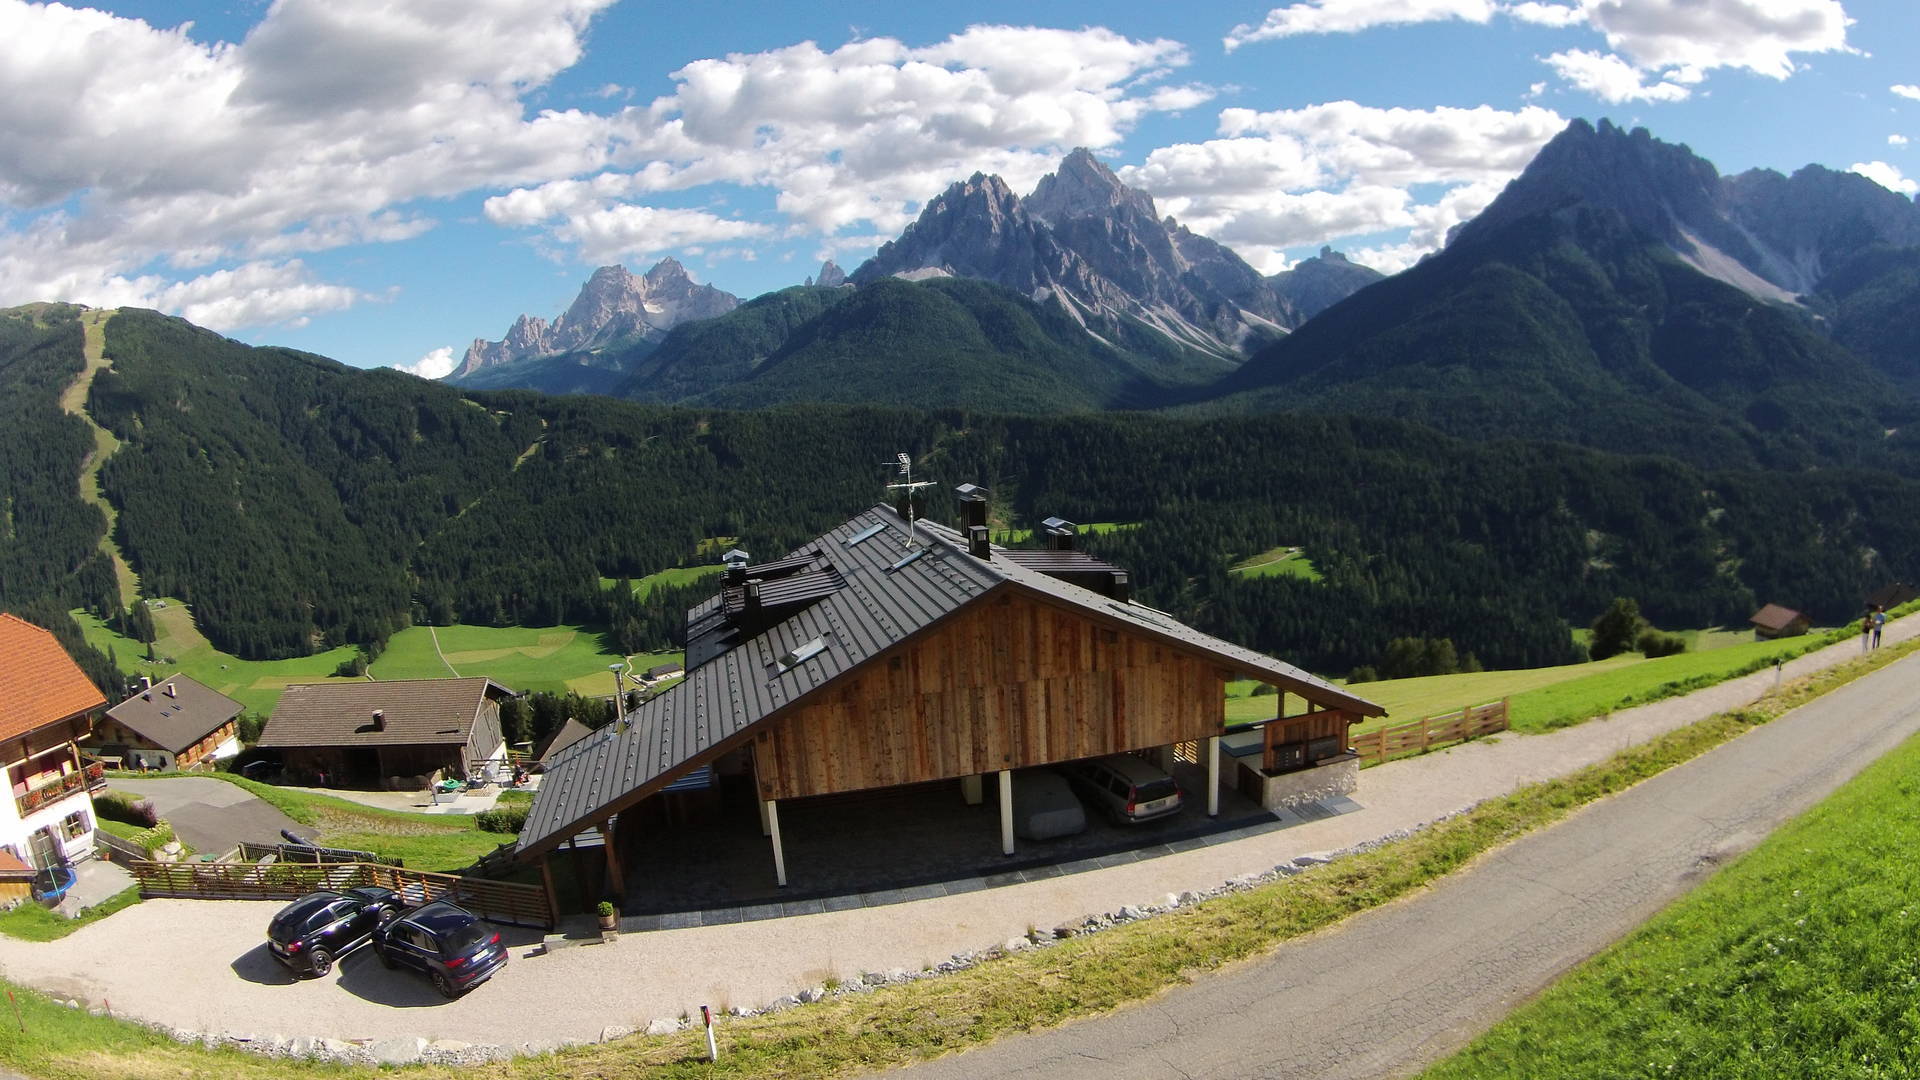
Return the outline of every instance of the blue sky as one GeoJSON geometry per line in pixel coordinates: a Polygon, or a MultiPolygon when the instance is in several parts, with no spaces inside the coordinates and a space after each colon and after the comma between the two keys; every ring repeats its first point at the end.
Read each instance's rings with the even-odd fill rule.
{"type": "Polygon", "coordinates": [[[1920,7],[1911,0],[1306,0],[1290,3],[829,3],[640,4],[630,0],[280,0],[276,3],[125,2],[102,10],[0,1],[0,306],[40,299],[162,307],[247,341],[292,345],[361,365],[444,371],[475,337],[498,338],[520,312],[554,317],[598,264],[621,261],[638,271],[671,254],[698,278],[745,297],[801,281],[829,254],[850,271],[946,184],[976,171],[999,172],[1023,192],[1075,145],[1086,145],[1173,215],[1272,272],[1328,243],[1388,271],[1411,263],[1484,205],[1568,119],[1606,117],[1691,146],[1726,172],[1816,164],[1856,169],[1911,195],[1920,162],[1920,7]]]}

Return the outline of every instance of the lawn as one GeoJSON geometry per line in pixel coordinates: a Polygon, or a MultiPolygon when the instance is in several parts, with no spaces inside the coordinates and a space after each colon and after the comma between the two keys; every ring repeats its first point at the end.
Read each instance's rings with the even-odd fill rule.
{"type": "Polygon", "coordinates": [[[514,836],[480,830],[471,815],[433,815],[375,808],[332,796],[256,782],[224,773],[141,774],[141,779],[185,775],[222,780],[237,785],[273,805],[295,821],[318,829],[314,842],[321,846],[367,851],[402,859],[407,869],[447,872],[463,869],[514,836]]]}
{"type": "MultiPolygon", "coordinates": [[[[1544,731],[1730,678],[1827,643],[1819,634],[1774,641],[1755,641],[1747,634],[1736,644],[1650,660],[1631,652],[1602,661],[1543,668],[1465,673],[1363,683],[1347,687],[1352,693],[1387,707],[1386,717],[1368,719],[1352,727],[1355,733],[1509,698],[1513,725],[1517,731],[1544,731]]],[[[1226,717],[1230,725],[1272,717],[1274,698],[1249,696],[1254,682],[1240,681],[1229,684],[1226,717]]],[[[1291,712],[1304,711],[1297,696],[1288,702],[1291,712]]],[[[1709,639],[1727,640],[1717,631],[1708,631],[1709,639]]]]}
{"type": "Polygon", "coordinates": [[[65,936],[92,922],[99,920],[140,901],[138,886],[122,891],[93,906],[82,909],[76,917],[71,919],[56,914],[34,902],[23,902],[11,910],[0,914],[0,933],[17,939],[40,942],[51,941],[65,936]]]}
{"type": "Polygon", "coordinates": [[[1920,985],[1920,954],[1912,947],[1920,919],[1920,861],[1912,858],[1920,837],[1920,742],[1912,739],[1615,946],[1586,963],[1455,1056],[1423,1074],[1434,1080],[1493,1077],[1870,1078],[1913,1075],[1920,1067],[1915,991],[1920,985]]]}
{"type": "Polygon", "coordinates": [[[89,643],[103,652],[111,651],[122,671],[132,675],[150,675],[156,680],[181,672],[240,702],[249,711],[268,714],[287,684],[330,681],[336,668],[356,655],[356,650],[345,646],[311,656],[268,661],[247,661],[216,650],[193,625],[189,607],[170,597],[151,609],[157,633],[155,652],[160,661],[145,661],[146,645],[121,635],[85,611],[72,612],[89,643]]]}
{"type": "Polygon", "coordinates": [[[1272,548],[1236,563],[1229,572],[1252,578],[1275,576],[1291,576],[1314,582],[1321,581],[1321,575],[1299,547],[1285,545],[1272,548]]]}
{"type": "MultiPolygon", "coordinates": [[[[706,564],[691,566],[670,568],[633,580],[635,595],[644,599],[658,586],[680,587],[695,584],[724,570],[723,566],[716,564],[706,564]]],[[[616,579],[602,577],[600,581],[603,590],[616,584],[616,579]]]]}
{"type": "MultiPolygon", "coordinates": [[[[1019,528],[995,532],[989,537],[992,543],[1002,546],[1010,546],[1027,543],[1033,536],[1034,530],[1030,528],[1019,528]]],[[[1137,522],[1098,522],[1077,524],[1078,532],[1083,535],[1107,533],[1135,529],[1141,525],[1137,522]]]]}

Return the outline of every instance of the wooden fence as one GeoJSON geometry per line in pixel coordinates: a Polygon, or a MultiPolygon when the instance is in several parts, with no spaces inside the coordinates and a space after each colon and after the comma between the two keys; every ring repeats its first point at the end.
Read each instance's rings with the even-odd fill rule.
{"type": "Polygon", "coordinates": [[[544,889],[538,886],[411,870],[372,863],[164,863],[141,860],[127,864],[144,896],[201,899],[293,900],[317,889],[342,889],[367,885],[389,888],[400,894],[410,906],[440,899],[449,900],[492,921],[552,929],[557,922],[544,889]]]}
{"type": "Polygon", "coordinates": [[[1407,754],[1423,751],[1439,745],[1462,741],[1508,729],[1508,700],[1474,706],[1405,723],[1385,727],[1349,737],[1350,746],[1360,757],[1363,765],[1374,764],[1407,754]]]}
{"type": "Polygon", "coordinates": [[[381,856],[367,851],[290,844],[266,845],[243,842],[236,848],[237,859],[248,862],[254,862],[271,855],[277,862],[308,863],[335,863],[352,862],[375,863],[397,867],[405,866],[401,859],[381,856]]]}

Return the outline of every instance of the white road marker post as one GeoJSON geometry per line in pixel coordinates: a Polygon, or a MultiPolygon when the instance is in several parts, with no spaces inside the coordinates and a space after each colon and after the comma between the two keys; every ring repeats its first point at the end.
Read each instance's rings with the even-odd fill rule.
{"type": "Polygon", "coordinates": [[[717,1064],[718,1056],[717,1043],[713,1026],[713,1019],[709,1006],[703,1004],[701,1007],[703,1022],[705,1029],[709,1054],[709,1061],[717,1064]]]}

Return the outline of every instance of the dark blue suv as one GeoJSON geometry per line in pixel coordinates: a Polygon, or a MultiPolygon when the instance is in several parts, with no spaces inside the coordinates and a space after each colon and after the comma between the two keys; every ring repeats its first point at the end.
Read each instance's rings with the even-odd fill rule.
{"type": "Polygon", "coordinates": [[[426,973],[437,990],[450,999],[491,976],[509,959],[500,932],[471,913],[447,901],[433,901],[377,928],[372,939],[375,953],[387,968],[411,967],[426,973]]]}
{"type": "Polygon", "coordinates": [[[331,971],[335,961],[367,941],[380,925],[396,917],[403,905],[396,894],[389,889],[367,886],[338,891],[320,890],[287,904],[271,921],[268,930],[270,954],[296,972],[323,978],[331,971]]]}

